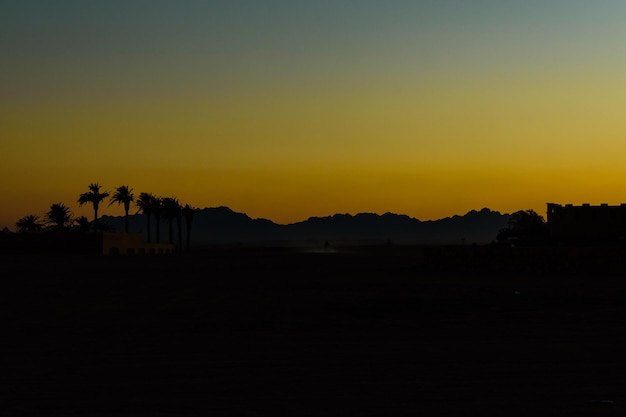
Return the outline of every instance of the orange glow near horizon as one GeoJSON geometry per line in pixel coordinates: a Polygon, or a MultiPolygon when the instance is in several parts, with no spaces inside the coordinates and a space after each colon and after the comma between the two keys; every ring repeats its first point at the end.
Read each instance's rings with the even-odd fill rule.
{"type": "MultiPolygon", "coordinates": [[[[135,12],[132,5],[110,13],[111,22],[77,5],[76,15],[100,23],[90,32],[60,10],[42,26],[35,25],[44,16],[15,4],[0,21],[21,45],[4,44],[6,68],[0,76],[0,152],[1,156],[0,227],[13,229],[16,221],[27,214],[43,215],[52,203],[63,202],[77,215],[93,216],[90,207],[78,207],[77,198],[94,181],[110,191],[121,185],[163,196],[173,196],[198,208],[227,206],[235,211],[285,224],[337,213],[398,213],[428,221],[487,207],[505,213],[530,208],[545,216],[546,203],[626,203],[626,120],[621,113],[626,92],[626,62],[618,52],[626,38],[620,15],[626,8],[618,3],[594,8],[584,3],[569,6],[567,15],[556,5],[516,5],[515,14],[484,1],[447,8],[434,5],[391,3],[383,13],[374,2],[365,2],[357,11],[345,6],[300,4],[325,25],[323,32],[298,9],[281,6],[272,19],[255,21],[256,27],[235,34],[216,21],[242,22],[257,5],[237,10],[221,4],[209,14],[199,6],[183,6],[168,18],[169,35],[163,35],[160,14],[146,15],[127,27],[124,13],[135,12]],[[86,37],[67,38],[64,27],[86,37]],[[457,22],[452,28],[435,22],[457,22]]],[[[99,214],[123,215],[122,207],[104,203],[99,214]]]]}

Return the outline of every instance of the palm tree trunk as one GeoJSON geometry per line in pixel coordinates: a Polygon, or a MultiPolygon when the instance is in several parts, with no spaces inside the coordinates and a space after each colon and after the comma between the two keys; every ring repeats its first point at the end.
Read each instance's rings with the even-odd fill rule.
{"type": "Polygon", "coordinates": [[[97,223],[98,215],[98,210],[95,206],[94,209],[94,231],[97,232],[98,232],[98,221],[97,223]]]}
{"type": "Polygon", "coordinates": [[[159,244],[160,242],[160,221],[161,223],[160,215],[157,215],[155,219],[156,227],[156,243],[159,244]]]}
{"type": "Polygon", "coordinates": [[[178,238],[178,252],[182,252],[182,232],[181,221],[180,217],[177,217],[176,220],[177,220],[178,238]]]}
{"type": "Polygon", "coordinates": [[[151,227],[150,216],[148,215],[146,215],[147,223],[147,243],[151,243],[151,227]]]}
{"type": "Polygon", "coordinates": [[[125,210],[125,233],[128,233],[129,225],[128,210],[125,210]]]}

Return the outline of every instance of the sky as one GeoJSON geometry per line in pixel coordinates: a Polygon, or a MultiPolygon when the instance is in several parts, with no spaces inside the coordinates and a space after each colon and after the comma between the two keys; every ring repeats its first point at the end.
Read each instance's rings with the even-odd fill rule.
{"type": "MultiPolygon", "coordinates": [[[[65,203],[75,216],[93,214],[91,207],[77,205],[78,196],[93,182],[110,192],[124,184],[136,193],[149,192],[200,208],[229,206],[232,210],[283,224],[339,213],[400,213],[422,220],[433,220],[487,207],[504,213],[532,209],[545,216],[547,202],[566,204],[626,203],[626,3],[622,0],[315,0],[169,0],[0,0],[0,228],[14,229],[16,220],[31,213],[43,217],[52,203],[65,203]]],[[[123,215],[122,207],[104,202],[99,214],[123,215]]]]}

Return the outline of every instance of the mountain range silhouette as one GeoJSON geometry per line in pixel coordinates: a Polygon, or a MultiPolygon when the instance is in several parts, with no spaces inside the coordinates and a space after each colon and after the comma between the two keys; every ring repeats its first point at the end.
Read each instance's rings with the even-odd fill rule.
{"type": "MultiPolygon", "coordinates": [[[[236,212],[225,206],[201,209],[194,215],[191,231],[191,241],[193,245],[212,244],[237,244],[283,242],[293,244],[316,244],[344,242],[360,243],[374,243],[378,242],[416,244],[480,244],[494,242],[499,230],[506,227],[510,215],[484,208],[478,211],[472,210],[463,215],[456,215],[436,220],[423,221],[406,215],[387,212],[381,215],[372,213],[344,214],[336,214],[324,217],[311,217],[304,221],[288,224],[279,224],[264,218],[251,218],[247,214],[236,212]]],[[[146,221],[144,214],[129,215],[129,233],[145,233],[146,221]]],[[[124,230],[124,216],[101,216],[101,222],[109,226],[112,231],[120,232],[124,230]]],[[[168,225],[163,221],[160,226],[160,242],[168,242],[168,225]]],[[[152,218],[152,236],[154,241],[156,227],[152,218]]]]}

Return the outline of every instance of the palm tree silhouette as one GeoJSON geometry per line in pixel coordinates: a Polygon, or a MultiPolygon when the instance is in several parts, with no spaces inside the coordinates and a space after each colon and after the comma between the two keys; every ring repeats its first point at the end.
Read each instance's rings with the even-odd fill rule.
{"type": "Polygon", "coordinates": [[[135,203],[138,208],[138,212],[142,212],[146,216],[147,224],[147,243],[151,243],[151,216],[153,212],[153,205],[155,197],[150,193],[145,192],[141,192],[138,197],[135,203]]]}
{"type": "Polygon", "coordinates": [[[123,204],[125,212],[125,233],[128,233],[129,213],[130,205],[134,200],[134,196],[132,188],[128,188],[130,187],[124,185],[117,187],[114,193],[111,198],[109,205],[110,206],[114,203],[123,204]]]}
{"type": "Polygon", "coordinates": [[[180,205],[178,201],[175,197],[166,197],[162,199],[163,211],[163,216],[164,220],[168,222],[169,239],[169,243],[174,244],[173,233],[173,224],[174,220],[180,221],[180,205]]]}
{"type": "Polygon", "coordinates": [[[184,204],[186,205],[181,209],[182,216],[184,217],[186,225],[186,249],[189,253],[190,249],[190,239],[192,222],[195,215],[199,210],[199,209],[192,206],[188,204],[184,204]]]}
{"type": "Polygon", "coordinates": [[[55,203],[50,206],[50,210],[46,213],[46,217],[47,223],[56,226],[56,230],[64,230],[65,226],[71,223],[71,213],[69,208],[62,203],[55,203]]]}
{"type": "Polygon", "coordinates": [[[156,244],[160,243],[160,229],[161,217],[163,213],[163,198],[161,197],[153,196],[151,206],[152,212],[155,216],[156,236],[156,244]]]}
{"type": "Polygon", "coordinates": [[[39,217],[35,215],[32,214],[25,216],[20,219],[16,222],[17,232],[35,232],[43,230],[43,225],[39,221],[39,217]]]}
{"type": "Polygon", "coordinates": [[[89,220],[86,216],[79,216],[78,218],[74,219],[73,223],[77,225],[77,227],[80,231],[87,232],[88,232],[91,226],[91,224],[89,220]]]}
{"type": "Polygon", "coordinates": [[[101,187],[98,183],[93,183],[88,186],[89,190],[90,191],[80,194],[78,201],[80,206],[87,203],[92,203],[94,210],[94,231],[98,232],[98,211],[99,205],[103,200],[109,196],[109,193],[105,191],[103,192],[100,191],[101,187]]]}
{"type": "Polygon", "coordinates": [[[181,225],[182,221],[182,206],[181,204],[177,202],[178,203],[175,212],[175,218],[177,226],[178,236],[178,252],[182,252],[182,229],[181,225]]]}

